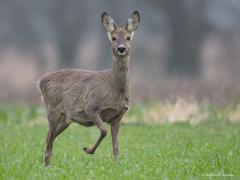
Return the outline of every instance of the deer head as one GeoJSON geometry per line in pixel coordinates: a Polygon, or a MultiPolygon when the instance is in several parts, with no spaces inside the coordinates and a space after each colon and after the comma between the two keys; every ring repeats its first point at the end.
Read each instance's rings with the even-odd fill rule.
{"type": "Polygon", "coordinates": [[[138,11],[134,11],[133,13],[128,20],[126,26],[123,28],[118,28],[114,22],[113,18],[106,12],[102,13],[101,20],[102,20],[102,24],[104,29],[107,33],[110,40],[112,44],[112,47],[113,55],[118,58],[116,59],[123,58],[124,58],[128,56],[130,51],[131,45],[131,41],[133,37],[135,31],[138,27],[140,22],[140,15],[138,11]]]}

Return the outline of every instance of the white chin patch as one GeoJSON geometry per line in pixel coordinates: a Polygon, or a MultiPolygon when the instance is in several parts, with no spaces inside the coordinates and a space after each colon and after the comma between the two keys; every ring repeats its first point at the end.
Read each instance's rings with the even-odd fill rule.
{"type": "Polygon", "coordinates": [[[119,52],[118,50],[117,54],[120,56],[122,56],[126,55],[126,52],[119,52]]]}

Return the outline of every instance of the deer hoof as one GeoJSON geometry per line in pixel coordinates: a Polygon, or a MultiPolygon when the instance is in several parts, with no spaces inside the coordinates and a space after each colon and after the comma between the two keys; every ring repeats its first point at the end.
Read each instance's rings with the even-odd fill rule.
{"type": "Polygon", "coordinates": [[[46,168],[48,166],[50,165],[50,161],[49,160],[45,160],[43,164],[46,168]]]}
{"type": "Polygon", "coordinates": [[[88,154],[94,154],[94,151],[89,148],[86,148],[86,147],[82,149],[88,154]]]}

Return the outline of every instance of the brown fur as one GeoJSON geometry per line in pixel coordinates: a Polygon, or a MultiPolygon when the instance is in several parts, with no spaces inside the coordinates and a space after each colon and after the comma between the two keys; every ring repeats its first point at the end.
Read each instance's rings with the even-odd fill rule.
{"type": "Polygon", "coordinates": [[[51,74],[47,74],[40,78],[39,85],[40,90],[43,97],[43,100],[47,107],[48,113],[54,111],[61,113],[66,115],[67,120],[77,122],[83,124],[92,121],[88,116],[87,113],[90,109],[96,113],[99,113],[104,122],[112,123],[113,119],[113,116],[117,116],[117,114],[121,114],[122,110],[128,107],[129,100],[128,90],[124,89],[126,85],[124,84],[118,84],[120,83],[128,81],[121,72],[116,75],[112,74],[112,70],[96,71],[98,72],[75,69],[66,69],[51,74]],[[119,88],[123,88],[122,91],[115,91],[119,88]],[[114,81],[119,77],[119,82],[114,81]]]}
{"type": "Polygon", "coordinates": [[[129,58],[130,42],[124,40],[132,33],[126,29],[113,27],[109,28],[108,21],[112,19],[103,19],[111,17],[107,14],[107,17],[102,15],[102,20],[105,30],[112,29],[109,33],[119,37],[116,42],[112,42],[112,46],[114,57],[113,69],[101,71],[94,71],[75,69],[66,69],[51,73],[46,74],[39,79],[38,86],[44,102],[47,108],[49,127],[46,143],[45,160],[45,164],[48,166],[52,152],[53,141],[59,134],[73,122],[76,122],[86,127],[96,125],[100,130],[100,137],[92,148],[84,148],[85,152],[92,155],[102,140],[107,135],[107,130],[104,126],[103,122],[111,124],[114,157],[117,158],[118,154],[118,132],[121,120],[129,106],[129,77],[128,68],[129,58]],[[116,48],[119,44],[124,44],[127,53],[123,56],[118,56],[116,48]]]}

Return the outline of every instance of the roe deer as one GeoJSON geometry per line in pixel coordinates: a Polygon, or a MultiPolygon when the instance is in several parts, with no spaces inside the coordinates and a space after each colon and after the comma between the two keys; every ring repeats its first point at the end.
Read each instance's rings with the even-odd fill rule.
{"type": "Polygon", "coordinates": [[[89,154],[93,154],[101,142],[107,134],[107,130],[103,122],[109,123],[111,126],[112,142],[114,158],[116,161],[118,158],[118,136],[121,119],[128,109],[129,103],[129,58],[131,41],[135,31],[138,27],[140,22],[140,16],[138,12],[134,11],[124,28],[117,28],[112,18],[105,11],[101,16],[102,26],[107,33],[112,45],[113,59],[113,65],[112,69],[100,71],[93,71],[77,69],[66,69],[51,73],[46,74],[39,79],[38,83],[38,87],[46,106],[49,125],[49,128],[46,140],[45,158],[44,161],[45,165],[49,165],[52,152],[53,144],[54,139],[62,132],[73,122],[75,122],[87,127],[95,125],[100,129],[100,135],[95,144],[91,147],[82,149],[89,154]]]}

